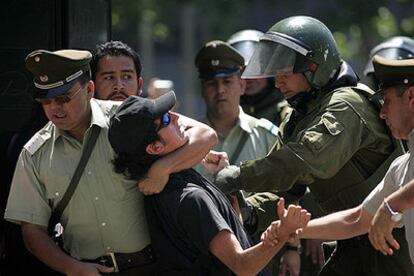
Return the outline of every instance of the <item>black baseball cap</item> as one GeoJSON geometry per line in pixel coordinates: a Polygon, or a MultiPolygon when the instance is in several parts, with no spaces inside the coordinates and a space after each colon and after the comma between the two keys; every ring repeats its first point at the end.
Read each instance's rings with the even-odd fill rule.
{"type": "Polygon", "coordinates": [[[153,126],[154,120],[160,118],[172,108],[176,101],[176,97],[174,91],[170,90],[170,91],[155,99],[150,99],[137,96],[130,96],[120,105],[115,114],[111,117],[110,122],[108,135],[109,141],[112,147],[117,154],[134,154],[139,152],[143,147],[148,146],[142,144],[147,133],[153,126]]]}

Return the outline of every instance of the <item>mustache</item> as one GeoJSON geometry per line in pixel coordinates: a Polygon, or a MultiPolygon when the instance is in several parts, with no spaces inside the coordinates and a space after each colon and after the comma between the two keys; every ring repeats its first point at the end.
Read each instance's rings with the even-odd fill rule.
{"type": "Polygon", "coordinates": [[[124,97],[128,97],[129,95],[127,92],[123,91],[113,91],[108,95],[109,96],[105,99],[108,100],[117,94],[120,94],[126,96],[124,97]]]}

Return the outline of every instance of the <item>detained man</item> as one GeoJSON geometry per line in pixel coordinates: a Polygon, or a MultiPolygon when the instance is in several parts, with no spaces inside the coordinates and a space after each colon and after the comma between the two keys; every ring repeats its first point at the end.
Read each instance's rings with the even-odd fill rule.
{"type": "MultiPolygon", "coordinates": [[[[279,205],[278,238],[277,246],[266,246],[262,243],[253,246],[240,221],[223,193],[193,169],[189,169],[170,175],[167,185],[161,193],[146,197],[145,205],[152,241],[158,259],[160,272],[169,275],[195,275],[206,273],[210,275],[267,275],[263,268],[267,263],[297,229],[305,226],[311,215],[297,206],[290,206],[285,212],[283,199],[279,205]]],[[[189,134],[177,123],[177,115],[170,111],[175,102],[175,94],[171,91],[154,100],[137,97],[129,97],[120,107],[110,121],[109,140],[117,156],[114,162],[116,172],[123,173],[132,179],[138,180],[146,174],[146,170],[159,158],[167,156],[186,144],[189,134]]]]}

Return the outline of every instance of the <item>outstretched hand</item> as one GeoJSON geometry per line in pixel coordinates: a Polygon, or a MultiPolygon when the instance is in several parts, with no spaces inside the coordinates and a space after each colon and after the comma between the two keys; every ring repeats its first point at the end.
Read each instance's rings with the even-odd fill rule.
{"type": "Polygon", "coordinates": [[[219,152],[211,150],[210,151],[206,156],[205,156],[201,162],[202,166],[206,169],[205,170],[212,174],[216,173],[220,170],[229,165],[229,161],[228,156],[226,152],[219,152]]]}
{"type": "Polygon", "coordinates": [[[294,241],[295,237],[302,231],[302,228],[306,226],[310,219],[311,215],[307,210],[303,209],[299,206],[295,205],[290,205],[286,211],[285,206],[285,202],[283,198],[280,198],[278,205],[278,214],[280,220],[272,222],[271,224],[262,235],[261,239],[265,245],[266,244],[273,246],[281,242],[283,243],[287,241],[294,241]]]}
{"type": "Polygon", "coordinates": [[[398,250],[400,247],[399,243],[395,240],[392,234],[393,229],[395,224],[391,219],[390,215],[382,204],[378,209],[371,223],[369,230],[369,239],[374,248],[380,251],[385,255],[393,255],[393,248],[398,250]]]}

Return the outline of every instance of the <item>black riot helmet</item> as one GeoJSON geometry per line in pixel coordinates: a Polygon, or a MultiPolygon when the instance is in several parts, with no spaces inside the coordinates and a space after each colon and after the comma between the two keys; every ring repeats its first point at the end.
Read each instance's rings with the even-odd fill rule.
{"type": "Polygon", "coordinates": [[[372,65],[372,60],[375,55],[378,55],[387,59],[393,60],[408,59],[414,59],[414,39],[408,37],[402,36],[395,36],[379,44],[372,49],[369,56],[369,60],[367,64],[363,73],[366,76],[374,72],[373,63],[372,65]]]}
{"type": "Polygon", "coordinates": [[[237,49],[242,55],[245,61],[245,65],[247,65],[256,47],[256,46],[260,39],[264,34],[264,33],[257,30],[247,29],[246,30],[242,30],[233,34],[228,40],[227,42],[233,47],[237,49]]]}
{"type": "Polygon", "coordinates": [[[269,29],[267,33],[261,38],[253,55],[241,78],[258,78],[273,77],[280,75],[291,73],[303,73],[312,87],[318,89],[324,87],[336,74],[341,64],[341,60],[334,37],[328,28],[321,22],[314,18],[306,16],[295,16],[281,20],[269,29]]]}

